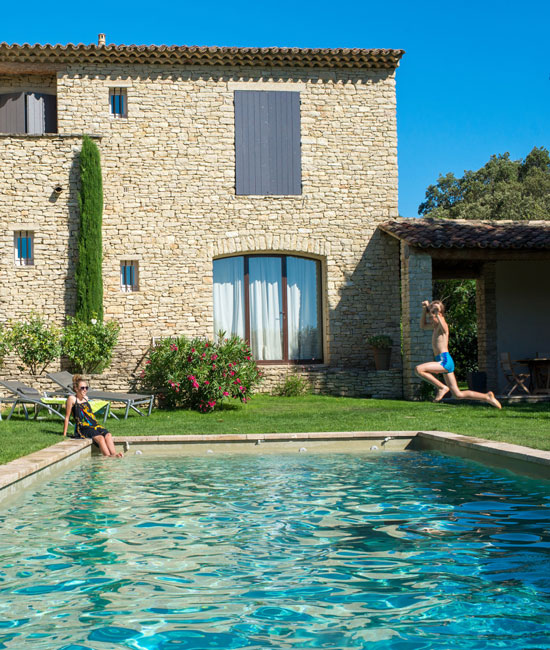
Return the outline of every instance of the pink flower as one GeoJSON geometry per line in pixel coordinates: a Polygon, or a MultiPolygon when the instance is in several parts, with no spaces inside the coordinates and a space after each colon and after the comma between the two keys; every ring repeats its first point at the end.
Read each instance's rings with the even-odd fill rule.
{"type": "Polygon", "coordinates": [[[246,391],[246,390],[245,386],[241,386],[243,385],[239,386],[239,389],[244,392],[246,391]]]}
{"type": "Polygon", "coordinates": [[[231,367],[234,365],[231,363],[229,363],[228,366],[231,367]]]}
{"type": "Polygon", "coordinates": [[[178,350],[178,346],[174,344],[171,344],[170,346],[170,350],[172,351],[176,351],[178,350]]]}
{"type": "Polygon", "coordinates": [[[248,356],[247,355],[246,360],[250,360],[251,358],[252,357],[248,356]]]}
{"type": "Polygon", "coordinates": [[[204,358],[206,357],[206,353],[202,353],[201,357],[204,358]]]}
{"type": "Polygon", "coordinates": [[[195,353],[195,348],[192,348],[191,351],[191,353],[195,353]]]}
{"type": "Polygon", "coordinates": [[[235,374],[235,372],[234,371],[230,371],[229,375],[230,374],[232,376],[236,375],[235,374]]]}
{"type": "Polygon", "coordinates": [[[215,369],[216,368],[216,364],[212,364],[212,369],[215,369]]]}
{"type": "Polygon", "coordinates": [[[211,383],[207,380],[205,380],[204,383],[205,385],[209,385],[211,383]]]}
{"type": "Polygon", "coordinates": [[[218,356],[219,355],[215,354],[211,356],[211,360],[215,361],[218,357],[218,356]]]}
{"type": "Polygon", "coordinates": [[[225,391],[223,393],[224,396],[229,396],[229,392],[225,391]]]}
{"type": "Polygon", "coordinates": [[[241,382],[241,381],[238,377],[236,380],[236,383],[240,384],[241,382]]]}
{"type": "Polygon", "coordinates": [[[151,360],[148,360],[144,363],[147,365],[149,365],[151,362],[151,360]]]}
{"type": "Polygon", "coordinates": [[[189,375],[191,376],[186,377],[190,380],[188,381],[193,381],[191,382],[195,381],[195,376],[189,375]]]}
{"type": "Polygon", "coordinates": [[[191,362],[192,361],[192,357],[190,356],[188,356],[187,359],[188,362],[191,362]]]}
{"type": "Polygon", "coordinates": [[[207,343],[205,343],[205,347],[209,347],[209,344],[207,343]]]}

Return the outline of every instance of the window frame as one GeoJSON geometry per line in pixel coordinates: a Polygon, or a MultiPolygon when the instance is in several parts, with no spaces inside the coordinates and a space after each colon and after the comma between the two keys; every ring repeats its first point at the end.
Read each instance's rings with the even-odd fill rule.
{"type": "Polygon", "coordinates": [[[127,87],[109,87],[109,98],[110,116],[116,119],[123,119],[128,117],[128,106],[127,87]],[[115,111],[115,97],[120,97],[122,104],[122,111],[118,112],[115,111]]]}
{"type": "Polygon", "coordinates": [[[253,253],[220,257],[215,259],[226,259],[232,257],[242,257],[244,270],[243,282],[245,339],[250,346],[251,335],[250,312],[250,283],[249,260],[253,258],[281,258],[281,304],[283,317],[282,338],[283,358],[275,360],[257,360],[257,365],[303,365],[324,364],[324,339],[322,291],[322,265],[320,259],[299,255],[280,253],[253,253]],[[317,271],[316,276],[317,303],[319,335],[321,342],[321,357],[317,359],[289,359],[288,343],[289,339],[288,326],[288,299],[287,276],[287,257],[294,257],[315,262],[317,271]]]}
{"type": "Polygon", "coordinates": [[[122,293],[134,293],[139,292],[139,260],[120,260],[120,289],[122,293]],[[128,268],[133,268],[133,278],[134,282],[130,284],[123,281],[125,279],[126,271],[122,269],[126,269],[128,268]]]}
{"type": "Polygon", "coordinates": [[[14,233],[14,265],[17,267],[24,267],[35,266],[34,255],[35,244],[34,243],[34,231],[28,230],[16,230],[14,233]],[[27,253],[30,245],[30,256],[28,255],[24,257],[18,255],[21,249],[19,243],[23,238],[27,240],[27,253]]]}

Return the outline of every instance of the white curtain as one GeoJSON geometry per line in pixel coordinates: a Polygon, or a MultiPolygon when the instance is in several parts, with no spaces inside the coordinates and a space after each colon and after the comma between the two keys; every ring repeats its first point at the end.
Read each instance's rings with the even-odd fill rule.
{"type": "Polygon", "coordinates": [[[293,257],[287,257],[287,295],[289,359],[321,359],[322,351],[319,322],[317,267],[316,261],[293,257]]]}
{"type": "Polygon", "coordinates": [[[245,337],[244,312],[244,260],[242,256],[214,260],[213,267],[214,301],[214,334],[216,335],[223,330],[227,336],[237,335],[243,338],[245,337]]]}
{"type": "Polygon", "coordinates": [[[264,257],[251,257],[249,262],[250,329],[252,350],[257,360],[279,360],[283,358],[282,343],[282,288],[281,284],[282,272],[280,258],[264,257]]]}

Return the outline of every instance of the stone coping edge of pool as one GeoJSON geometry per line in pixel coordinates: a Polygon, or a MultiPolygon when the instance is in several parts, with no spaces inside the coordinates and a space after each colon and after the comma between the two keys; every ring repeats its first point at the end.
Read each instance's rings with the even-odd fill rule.
{"type": "MultiPolygon", "coordinates": [[[[550,480],[550,452],[512,444],[465,436],[448,432],[410,431],[332,432],[298,433],[192,435],[122,436],[113,438],[118,446],[125,442],[145,444],[174,444],[220,442],[255,442],[259,440],[272,441],[320,440],[373,440],[390,438],[411,439],[409,448],[417,450],[436,450],[486,463],[533,477],[550,480]]],[[[0,500],[12,492],[20,482],[23,488],[34,478],[53,466],[63,465],[68,461],[91,454],[91,440],[70,440],[63,441],[0,466],[0,500]]]]}

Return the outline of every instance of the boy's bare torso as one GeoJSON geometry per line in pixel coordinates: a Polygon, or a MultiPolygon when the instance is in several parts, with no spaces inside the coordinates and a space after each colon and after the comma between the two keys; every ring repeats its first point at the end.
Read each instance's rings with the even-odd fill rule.
{"type": "Polygon", "coordinates": [[[432,345],[434,356],[436,356],[445,352],[448,352],[448,339],[449,341],[448,331],[445,330],[439,322],[434,322],[433,328],[432,341],[432,345]]]}

